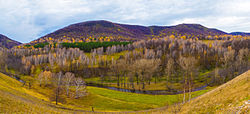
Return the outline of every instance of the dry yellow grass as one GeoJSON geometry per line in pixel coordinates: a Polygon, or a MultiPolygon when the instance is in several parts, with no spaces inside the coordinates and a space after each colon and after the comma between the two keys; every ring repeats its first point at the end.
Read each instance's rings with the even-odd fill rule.
{"type": "Polygon", "coordinates": [[[49,99],[48,98],[40,94],[28,89],[22,87],[22,83],[16,80],[1,73],[0,74],[0,113],[63,113],[69,113],[72,111],[65,110],[58,107],[48,102],[45,102],[49,99]]]}

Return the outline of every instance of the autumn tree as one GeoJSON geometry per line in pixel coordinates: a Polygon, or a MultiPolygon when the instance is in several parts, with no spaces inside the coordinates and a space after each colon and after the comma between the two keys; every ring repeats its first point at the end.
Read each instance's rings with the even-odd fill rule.
{"type": "Polygon", "coordinates": [[[43,72],[44,82],[45,86],[47,86],[50,81],[52,77],[52,73],[49,71],[45,71],[43,72]]]}
{"type": "Polygon", "coordinates": [[[43,76],[44,78],[43,74],[44,75],[42,71],[38,76],[38,78],[37,78],[39,82],[39,86],[41,87],[44,80],[43,76]]]}
{"type": "Polygon", "coordinates": [[[50,81],[52,77],[52,73],[49,71],[43,71],[45,72],[40,72],[42,73],[38,74],[37,80],[38,79],[40,87],[41,87],[43,83],[46,87],[50,81]]]}

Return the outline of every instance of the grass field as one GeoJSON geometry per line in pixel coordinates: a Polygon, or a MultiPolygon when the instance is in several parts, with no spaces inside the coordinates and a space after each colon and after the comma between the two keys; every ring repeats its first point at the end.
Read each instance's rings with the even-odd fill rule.
{"type": "MultiPolygon", "coordinates": [[[[16,81],[16,80],[5,75],[0,73],[0,95],[1,93],[0,100],[0,113],[12,113],[16,112],[31,113],[44,113],[42,112],[51,113],[62,112],[69,113],[74,112],[69,110],[63,109],[60,107],[68,108],[74,110],[86,110],[91,111],[93,106],[95,111],[104,111],[108,112],[113,111],[133,111],[150,109],[172,104],[178,102],[182,100],[182,95],[150,95],[130,93],[121,92],[102,88],[92,87],[87,87],[88,95],[82,98],[78,99],[66,99],[66,102],[57,106],[49,100],[50,96],[49,95],[51,91],[49,91],[44,88],[39,89],[35,86],[31,89],[27,89],[23,87],[21,82],[16,81]]],[[[193,97],[198,96],[210,90],[211,89],[204,90],[193,92],[193,97]]]]}
{"type": "MultiPolygon", "coordinates": [[[[110,103],[112,100],[113,103],[111,103],[113,105],[120,110],[128,110],[132,111],[137,110],[142,110],[160,107],[173,104],[174,103],[180,102],[182,99],[182,95],[147,95],[143,94],[127,93],[116,91],[100,88],[90,87],[88,89],[90,93],[102,96],[102,97],[110,99],[110,103]],[[126,103],[123,105],[117,105],[119,103],[126,103]],[[128,105],[124,106],[126,104],[128,105]]],[[[208,91],[209,90],[201,90],[203,91],[199,91],[193,92],[193,97],[195,97],[200,95],[208,91]]],[[[102,108],[111,108],[106,105],[102,108]]],[[[112,110],[116,110],[114,107],[112,110]]],[[[102,104],[101,102],[98,103],[102,104]]]]}

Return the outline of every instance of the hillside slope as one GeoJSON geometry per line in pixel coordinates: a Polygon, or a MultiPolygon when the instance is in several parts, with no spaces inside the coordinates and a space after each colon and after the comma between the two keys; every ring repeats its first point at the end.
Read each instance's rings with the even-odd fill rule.
{"type": "Polygon", "coordinates": [[[58,108],[56,108],[57,106],[47,102],[49,98],[31,90],[23,88],[21,82],[19,82],[16,80],[1,73],[0,74],[0,113],[59,113],[63,111],[64,112],[69,112],[69,111],[58,108]]]}
{"type": "Polygon", "coordinates": [[[241,113],[249,113],[250,111],[250,70],[228,82],[220,86],[209,92],[208,92],[201,96],[195,99],[190,102],[183,105],[180,112],[183,113],[236,113],[234,112],[241,113]]]}
{"type": "Polygon", "coordinates": [[[0,35],[0,47],[7,48],[9,49],[13,47],[21,44],[22,43],[13,40],[9,38],[8,37],[1,34],[0,35]]]}

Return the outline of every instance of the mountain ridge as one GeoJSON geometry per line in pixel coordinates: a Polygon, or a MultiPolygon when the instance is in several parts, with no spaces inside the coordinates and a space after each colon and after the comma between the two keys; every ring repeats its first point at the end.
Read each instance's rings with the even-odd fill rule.
{"type": "Polygon", "coordinates": [[[6,36],[2,34],[0,34],[0,47],[7,48],[9,49],[15,46],[22,44],[22,43],[19,42],[11,39],[6,36]]]}
{"type": "Polygon", "coordinates": [[[248,36],[250,35],[250,33],[242,32],[232,32],[228,34],[235,35],[248,36]]]}
{"type": "Polygon", "coordinates": [[[33,41],[37,41],[41,39],[45,39],[50,37],[54,39],[76,38],[81,39],[85,39],[90,37],[94,38],[105,37],[111,37],[117,40],[125,39],[126,40],[130,39],[131,40],[139,40],[144,39],[151,38],[156,36],[161,37],[173,35],[177,36],[181,35],[185,35],[192,38],[197,37],[201,37],[211,35],[211,36],[220,35],[230,35],[230,33],[225,32],[221,30],[214,28],[209,28],[204,26],[200,24],[189,24],[185,23],[172,26],[159,26],[155,25],[151,26],[135,25],[129,24],[115,23],[110,21],[102,20],[96,20],[92,21],[87,21],[73,24],[69,25],[50,33],[39,38],[33,41]]]}

